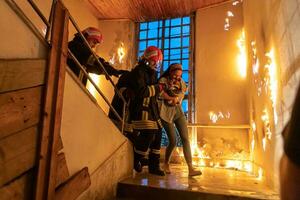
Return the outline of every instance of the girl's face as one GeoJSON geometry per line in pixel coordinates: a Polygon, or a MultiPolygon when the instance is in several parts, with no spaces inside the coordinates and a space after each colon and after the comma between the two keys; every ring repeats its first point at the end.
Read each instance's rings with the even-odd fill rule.
{"type": "Polygon", "coordinates": [[[182,71],[183,70],[175,70],[171,72],[170,75],[171,80],[176,81],[181,81],[182,71]]]}

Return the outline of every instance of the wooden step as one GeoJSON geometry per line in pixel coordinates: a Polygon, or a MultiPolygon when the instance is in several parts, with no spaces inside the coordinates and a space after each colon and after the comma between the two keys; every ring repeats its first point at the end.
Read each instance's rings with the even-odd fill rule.
{"type": "Polygon", "coordinates": [[[143,199],[156,200],[160,199],[167,200],[167,199],[174,200],[191,200],[193,199],[206,200],[254,200],[254,198],[241,197],[237,196],[220,194],[207,193],[201,192],[197,192],[182,190],[170,189],[150,187],[139,185],[133,185],[129,184],[119,183],[118,186],[117,195],[118,193],[118,198],[123,199],[143,199]]]}

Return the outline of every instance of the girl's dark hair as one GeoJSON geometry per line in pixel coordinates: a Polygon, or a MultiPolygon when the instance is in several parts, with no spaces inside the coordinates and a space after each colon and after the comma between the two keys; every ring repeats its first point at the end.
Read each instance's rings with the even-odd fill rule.
{"type": "Polygon", "coordinates": [[[167,67],[166,72],[165,70],[159,78],[159,80],[164,77],[166,77],[170,76],[171,72],[177,70],[182,70],[182,68],[178,69],[180,68],[172,68],[177,65],[178,65],[182,66],[181,65],[180,63],[174,63],[170,64],[168,68],[167,67]]]}

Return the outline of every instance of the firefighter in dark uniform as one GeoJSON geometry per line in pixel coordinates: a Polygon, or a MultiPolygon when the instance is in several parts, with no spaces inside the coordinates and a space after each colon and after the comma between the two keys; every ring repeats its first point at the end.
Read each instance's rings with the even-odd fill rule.
{"type": "MultiPolygon", "coordinates": [[[[129,105],[131,101],[134,97],[135,95],[133,91],[129,86],[130,77],[131,73],[129,71],[125,71],[120,77],[116,85],[117,88],[122,95],[126,101],[127,104],[129,105]]],[[[115,91],[111,104],[112,106],[119,115],[122,119],[123,117],[123,108],[124,102],[120,97],[115,91]]],[[[133,132],[133,129],[130,123],[129,125],[128,122],[129,118],[128,113],[128,106],[124,109],[126,109],[125,123],[124,130],[125,135],[128,136],[133,132]]],[[[117,127],[121,130],[121,125],[122,125],[120,120],[110,108],[108,116],[114,122],[117,127]]],[[[132,138],[129,137],[129,138],[132,142],[132,138]]]]}
{"type": "Polygon", "coordinates": [[[144,159],[148,154],[148,167],[149,173],[164,176],[164,172],[160,168],[159,162],[162,131],[161,132],[162,126],[160,119],[158,110],[157,97],[162,90],[161,85],[158,85],[156,68],[161,64],[162,58],[162,53],[160,49],[150,45],[145,51],[138,64],[130,73],[129,87],[133,90],[135,96],[132,100],[129,107],[131,124],[132,124],[134,131],[138,133],[134,141],[134,169],[138,172],[142,172],[142,163],[144,159]]]}
{"type": "MultiPolygon", "coordinates": [[[[94,73],[99,75],[104,73],[97,60],[98,59],[110,76],[112,75],[117,77],[125,71],[121,70],[117,70],[113,67],[101,57],[95,58],[90,50],[81,37],[79,33],[76,33],[72,41],[68,42],[68,47],[72,53],[83,67],[90,73],[94,73]]],[[[83,35],[89,44],[91,48],[94,48],[103,41],[103,36],[99,29],[93,27],[89,27],[82,31],[83,35]]],[[[70,68],[79,79],[82,80],[83,84],[86,86],[87,78],[76,64],[74,60],[68,56],[67,63],[70,68]]]]}

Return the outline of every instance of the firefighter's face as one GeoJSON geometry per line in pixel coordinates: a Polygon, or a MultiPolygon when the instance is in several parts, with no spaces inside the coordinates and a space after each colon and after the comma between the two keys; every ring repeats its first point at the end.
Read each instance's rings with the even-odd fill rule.
{"type": "Polygon", "coordinates": [[[99,43],[98,40],[91,38],[87,40],[89,44],[91,47],[91,48],[95,48],[99,43]]]}
{"type": "Polygon", "coordinates": [[[160,60],[156,62],[157,61],[151,60],[149,65],[151,69],[158,71],[160,70],[161,64],[162,62],[160,60]]]}

